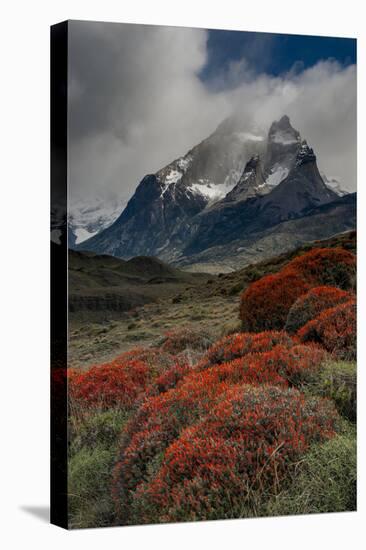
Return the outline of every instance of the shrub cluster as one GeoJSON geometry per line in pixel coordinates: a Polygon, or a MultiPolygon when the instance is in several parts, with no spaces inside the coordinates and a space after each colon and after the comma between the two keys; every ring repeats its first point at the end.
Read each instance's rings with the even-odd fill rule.
{"type": "Polygon", "coordinates": [[[355,360],[357,351],[356,344],[356,331],[357,327],[356,310],[356,303],[354,299],[326,310],[321,313],[314,319],[308,322],[298,333],[301,342],[315,342],[320,344],[328,351],[338,358],[344,360],[355,360]]]}
{"type": "MultiPolygon", "coordinates": [[[[115,407],[126,410],[130,410],[138,404],[152,388],[155,380],[175,366],[175,360],[173,356],[152,348],[132,350],[121,355],[111,362],[92,367],[86,372],[69,371],[69,391],[72,403],[80,403],[84,406],[89,406],[104,409],[115,407]]],[[[172,380],[167,379],[166,384],[168,386],[173,384],[172,380]]],[[[160,385],[165,385],[163,380],[160,385]]]]}
{"type": "MultiPolygon", "coordinates": [[[[233,387],[223,393],[208,415],[183,431],[167,449],[159,466],[148,479],[144,475],[132,493],[131,509],[133,513],[133,522],[144,523],[154,521],[202,520],[237,516],[236,511],[254,490],[267,490],[276,492],[286,474],[288,465],[304,452],[310,443],[327,439],[333,435],[337,420],[337,414],[331,402],[319,399],[307,399],[296,390],[263,385],[259,386],[244,385],[233,387]]],[[[123,479],[126,473],[122,466],[118,476],[123,479]]]]}
{"type": "Polygon", "coordinates": [[[270,351],[275,346],[280,344],[286,347],[291,347],[294,343],[285,331],[266,331],[258,333],[238,333],[227,336],[215,343],[206,353],[197,367],[197,370],[202,370],[216,364],[230,361],[244,356],[250,353],[256,353],[270,351]]]}
{"type": "Polygon", "coordinates": [[[350,252],[340,248],[326,248],[322,249],[314,249],[296,258],[290,262],[278,273],[266,276],[251,284],[241,296],[240,315],[244,330],[256,332],[264,330],[281,330],[285,325],[290,308],[298,298],[312,288],[323,285],[338,287],[345,290],[354,288],[356,263],[355,256],[350,252]]]}
{"type": "Polygon", "coordinates": [[[325,351],[316,346],[296,345],[289,349],[287,340],[287,346],[282,344],[274,345],[270,351],[249,353],[230,361],[214,365],[203,370],[193,370],[172,390],[147,400],[128,425],[121,445],[119,461],[115,471],[114,494],[117,508],[121,517],[124,522],[144,521],[141,517],[136,518],[133,511],[136,504],[133,498],[139,499],[139,487],[147,479],[152,479],[159,470],[167,449],[179,436],[184,429],[194,425],[202,417],[211,416],[211,412],[215,405],[230,388],[241,387],[249,384],[253,387],[278,387],[284,390],[290,385],[301,385],[309,376],[313,376],[325,358],[325,351]]]}
{"type": "Polygon", "coordinates": [[[323,311],[342,303],[349,301],[352,297],[351,293],[335,287],[323,286],[313,288],[305,294],[299,297],[290,309],[287,317],[285,329],[291,334],[295,333],[309,321],[315,318],[323,311]]]}

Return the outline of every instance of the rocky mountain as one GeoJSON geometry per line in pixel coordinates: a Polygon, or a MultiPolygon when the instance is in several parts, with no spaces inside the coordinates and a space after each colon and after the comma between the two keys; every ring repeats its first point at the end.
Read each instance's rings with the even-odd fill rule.
{"type": "MultiPolygon", "coordinates": [[[[207,263],[207,258],[218,263],[228,259],[227,250],[231,254],[260,238],[263,233],[290,221],[307,217],[318,214],[317,209],[337,201],[343,194],[319,173],[314,151],[292,126],[286,115],[271,125],[266,139],[260,132],[246,131],[239,120],[230,118],[224,121],[213,134],[192,149],[184,156],[176,160],[156,173],[144,177],[122,213],[111,226],[82,243],[76,248],[126,258],[138,255],[155,255],[166,261],[191,267],[198,263],[207,263]],[[215,251],[215,260],[210,251],[215,251]]],[[[343,210],[349,209],[348,218],[339,219],[337,232],[352,228],[355,196],[344,203],[343,210]]],[[[334,229],[334,219],[327,225],[327,214],[322,212],[322,229],[317,231],[316,238],[328,238],[330,225],[334,229]]],[[[297,242],[302,242],[297,230],[297,242]]]]}
{"type": "MultiPolygon", "coordinates": [[[[226,243],[266,229],[287,220],[303,216],[315,207],[335,200],[339,197],[325,185],[319,173],[316,163],[316,158],[312,150],[305,141],[299,144],[293,166],[286,178],[269,192],[258,193],[250,198],[240,193],[236,194],[236,187],[231,193],[234,200],[230,200],[226,197],[196,217],[194,234],[187,246],[183,251],[183,255],[191,255],[210,247],[226,243]]],[[[250,170],[249,166],[256,165],[256,173],[261,172],[259,159],[251,159],[244,170],[244,175],[250,170]]],[[[269,185],[265,183],[259,184],[259,191],[269,185]]]]}
{"type": "Polygon", "coordinates": [[[222,198],[235,187],[246,163],[252,155],[263,154],[265,147],[265,136],[258,133],[240,131],[240,126],[236,119],[226,119],[213,134],[192,149],[187,154],[171,163],[156,173],[145,176],[137,188],[133,196],[120,216],[109,228],[83,243],[79,248],[124,257],[145,254],[161,256],[163,252],[169,249],[173,241],[179,245],[192,218],[211,204],[222,198]]]}
{"type": "Polygon", "coordinates": [[[227,272],[232,272],[244,266],[269,258],[274,255],[290,251],[297,247],[316,240],[327,239],[356,228],[356,193],[350,193],[308,211],[306,215],[287,220],[253,233],[248,233],[241,237],[228,240],[222,244],[217,243],[203,250],[180,256],[175,262],[176,266],[191,270],[214,273],[227,272]]]}

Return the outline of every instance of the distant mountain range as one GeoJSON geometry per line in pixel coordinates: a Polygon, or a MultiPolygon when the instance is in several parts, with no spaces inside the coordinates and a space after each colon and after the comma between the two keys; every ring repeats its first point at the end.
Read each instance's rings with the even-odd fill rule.
{"type": "Polygon", "coordinates": [[[246,131],[240,121],[234,118],[226,119],[215,132],[183,156],[157,172],[144,177],[126,207],[109,227],[101,227],[98,233],[75,247],[79,250],[86,250],[127,259],[139,255],[156,256],[167,262],[197,270],[233,270],[246,264],[295,247],[309,240],[325,238],[354,228],[356,223],[356,193],[348,194],[341,189],[338,182],[319,173],[314,151],[291,124],[287,115],[272,124],[266,137],[257,132],[246,131]]]}

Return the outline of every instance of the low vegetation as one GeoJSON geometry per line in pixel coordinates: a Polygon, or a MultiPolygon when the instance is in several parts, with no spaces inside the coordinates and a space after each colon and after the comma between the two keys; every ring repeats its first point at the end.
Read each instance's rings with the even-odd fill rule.
{"type": "MultiPolygon", "coordinates": [[[[169,311],[184,312],[180,322],[164,328],[159,315],[144,320],[151,326],[159,319],[152,339],[109,359],[69,370],[69,474],[70,526],[79,527],[325,512],[356,509],[356,319],[354,289],[355,256],[351,236],[340,236],[328,246],[305,249],[241,271],[242,287],[233,294],[236,273],[215,277],[200,288],[194,303],[191,288],[179,292],[179,301],[169,301],[169,311]],[[185,322],[185,313],[192,306],[193,324],[185,322]],[[237,325],[239,294],[244,289],[240,302],[241,327],[237,325]],[[223,322],[219,322],[221,304],[225,313],[223,322]],[[204,309],[198,300],[212,304],[204,309]]],[[[162,316],[166,315],[163,305],[155,305],[162,316]]],[[[136,334],[136,327],[127,330],[136,334]]]]}
{"type": "Polygon", "coordinates": [[[298,298],[307,293],[310,289],[321,285],[337,287],[346,290],[353,289],[355,284],[356,259],[352,253],[340,248],[322,248],[312,250],[296,258],[290,262],[278,273],[264,277],[249,286],[241,296],[240,315],[244,330],[255,332],[263,330],[280,330],[284,328],[291,308],[298,298]]]}

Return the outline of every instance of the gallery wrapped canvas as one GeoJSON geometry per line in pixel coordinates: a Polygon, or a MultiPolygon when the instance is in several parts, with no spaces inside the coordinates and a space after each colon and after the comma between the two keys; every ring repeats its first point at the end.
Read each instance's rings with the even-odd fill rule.
{"type": "Polygon", "coordinates": [[[354,39],[79,21],[67,21],[51,28],[51,272],[52,292],[51,423],[51,522],[67,528],[80,528],[348,511],[356,511],[356,44],[354,39]]]}

